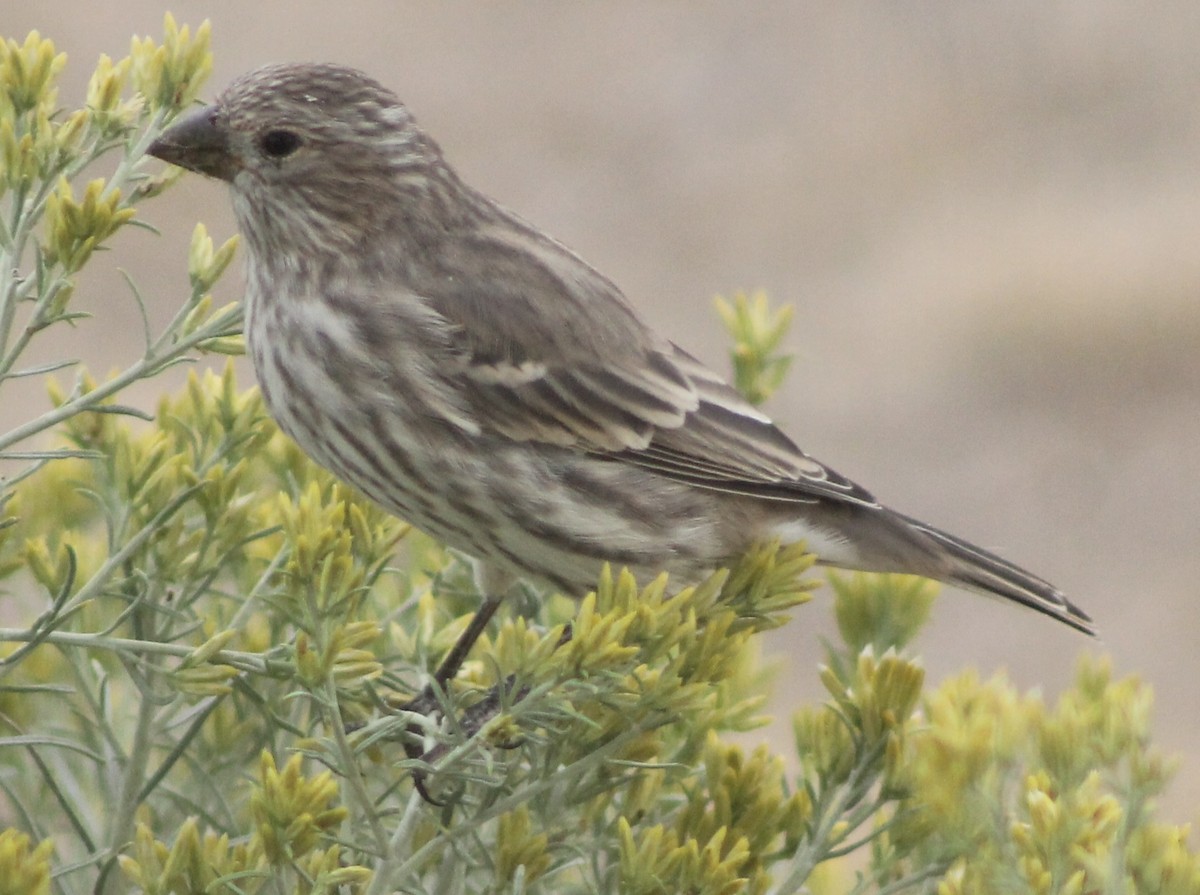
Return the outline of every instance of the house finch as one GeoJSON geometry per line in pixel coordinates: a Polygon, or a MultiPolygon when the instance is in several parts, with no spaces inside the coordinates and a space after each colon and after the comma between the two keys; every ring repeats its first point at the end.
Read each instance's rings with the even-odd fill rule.
{"type": "Polygon", "coordinates": [[[493,606],[516,575],[574,594],[586,593],[605,562],[689,582],[731,561],[757,540],[804,540],[826,565],[917,574],[1017,602],[1091,634],[1091,620],[1049,583],[976,546],[881,505],[869,492],[806,454],[719,376],[646,325],[616,286],[573,252],[464,183],[393,93],[358,71],[335,65],[289,64],[264,67],[237,80],[214,102],[166,130],[148,151],[158,158],[228,182],[248,253],[245,330],[266,405],[279,425],[315,459],[392,512],[480,561],[482,588],[493,606]]]}

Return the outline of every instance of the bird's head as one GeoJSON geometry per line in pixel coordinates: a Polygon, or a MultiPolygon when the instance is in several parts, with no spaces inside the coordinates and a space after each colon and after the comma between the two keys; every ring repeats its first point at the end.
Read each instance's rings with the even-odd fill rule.
{"type": "Polygon", "coordinates": [[[439,149],[417,126],[395,94],[361,72],[339,65],[305,63],[270,65],[251,72],[234,81],[212,104],[191,113],[165,130],[150,146],[147,153],[165,161],[230,183],[240,224],[254,246],[266,250],[285,227],[294,245],[321,230],[327,238],[341,236],[349,242],[369,237],[371,230],[396,223],[381,218],[401,207],[402,192],[421,192],[421,182],[444,170],[439,149]]]}
{"type": "Polygon", "coordinates": [[[412,155],[420,155],[428,141],[416,128],[411,115],[394,93],[366,75],[348,67],[331,64],[294,63],[267,66],[248,73],[232,83],[213,104],[191,113],[162,133],[147,150],[149,154],[176,165],[238,185],[241,177],[275,183],[304,180],[334,165],[358,169],[372,164],[387,166],[412,155]]]}

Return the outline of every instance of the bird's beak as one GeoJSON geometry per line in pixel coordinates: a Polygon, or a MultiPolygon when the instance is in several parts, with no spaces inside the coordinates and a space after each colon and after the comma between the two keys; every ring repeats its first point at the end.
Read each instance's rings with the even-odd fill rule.
{"type": "Polygon", "coordinates": [[[207,106],[175,123],[161,134],[147,149],[147,153],[168,163],[226,181],[232,181],[240,166],[230,147],[227,130],[219,123],[216,106],[207,106]]]}

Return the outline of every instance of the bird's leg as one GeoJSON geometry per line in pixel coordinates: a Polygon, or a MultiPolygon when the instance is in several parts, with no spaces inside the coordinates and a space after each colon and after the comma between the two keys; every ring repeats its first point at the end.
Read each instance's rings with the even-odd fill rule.
{"type": "MultiPolygon", "coordinates": [[[[440,695],[446,692],[450,681],[456,676],[470,651],[498,609],[504,597],[489,592],[468,625],[437,669],[432,680],[424,687],[421,694],[404,706],[404,711],[429,716],[440,706],[440,695]]],[[[424,750],[421,744],[422,732],[418,726],[410,725],[404,747],[407,757],[430,764],[438,758],[443,750],[438,749],[424,750]]],[[[431,795],[426,785],[427,772],[420,768],[414,768],[412,774],[413,783],[418,792],[427,803],[437,806],[444,805],[431,795]]],[[[494,700],[499,703],[498,694],[494,700]]]]}
{"type": "Polygon", "coordinates": [[[450,652],[446,655],[434,676],[434,682],[444,689],[450,680],[456,676],[471,649],[495,614],[503,600],[502,596],[488,595],[450,652]]]}
{"type": "Polygon", "coordinates": [[[423,689],[421,693],[404,707],[406,711],[426,715],[432,713],[439,705],[439,693],[445,692],[449,683],[457,674],[472,648],[494,616],[503,600],[503,596],[495,596],[488,594],[479,609],[439,666],[432,679],[423,689]]]}
{"type": "MultiPolygon", "coordinates": [[[[489,596],[439,667],[432,681],[425,687],[420,695],[405,706],[405,711],[431,714],[439,705],[439,692],[445,692],[450,680],[455,677],[471,648],[495,613],[502,598],[489,596]]],[[[474,736],[488,720],[495,716],[505,702],[504,695],[515,685],[515,676],[511,675],[503,681],[494,686],[484,699],[464,711],[457,724],[466,737],[474,736]]],[[[432,765],[450,749],[445,742],[423,751],[419,746],[420,732],[416,726],[409,726],[409,733],[413,735],[405,742],[405,753],[411,759],[419,759],[423,764],[432,765]]],[[[414,786],[425,801],[434,806],[445,805],[431,795],[426,785],[428,773],[424,768],[414,768],[412,774],[414,786]]],[[[555,649],[569,642],[572,636],[571,625],[566,625],[555,649]]],[[[524,688],[511,700],[518,703],[525,695],[529,688],[524,688]]],[[[513,742],[500,748],[516,748],[519,743],[513,742]]]]}

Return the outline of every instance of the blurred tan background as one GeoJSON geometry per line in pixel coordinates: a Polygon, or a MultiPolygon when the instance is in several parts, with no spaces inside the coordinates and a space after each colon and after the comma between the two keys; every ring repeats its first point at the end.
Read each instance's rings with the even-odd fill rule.
{"type": "MultiPolygon", "coordinates": [[[[886,503],[989,546],[1055,581],[1093,614],[1105,638],[1100,646],[1032,614],[948,590],[919,646],[934,682],[970,663],[1055,696],[1085,649],[1110,651],[1120,675],[1138,673],[1156,687],[1158,743],[1185,760],[1164,812],[1174,822],[1200,820],[1200,240],[1200,4],[1091,2],[593,3],[302,3],[181,2],[169,6],[181,23],[213,22],[216,66],[206,97],[244,70],[272,60],[336,60],[362,67],[399,92],[468,180],[565,241],[616,280],[659,328],[724,370],[727,342],[710,307],[713,294],[760,288],[797,308],[793,376],[769,408],[805,449],[874,490],[886,503]]],[[[77,305],[98,318],[80,328],[70,349],[101,373],[138,350],[141,325],[114,266],[131,269],[163,321],[184,295],[186,241],[197,218],[223,239],[234,227],[222,187],[190,178],[146,210],[164,237],[127,230],[78,291],[77,305]]],[[[0,0],[0,27],[11,37],[37,27],[71,55],[62,98],[76,104],[98,54],[125,55],[131,33],[160,35],[164,6],[150,0],[0,0]]],[[[774,704],[778,715],[821,692],[813,669],[832,626],[827,594],[767,644],[783,663],[774,704]]],[[[780,722],[765,735],[787,737],[780,722]]],[[[41,393],[20,396],[40,408],[41,393]]]]}

